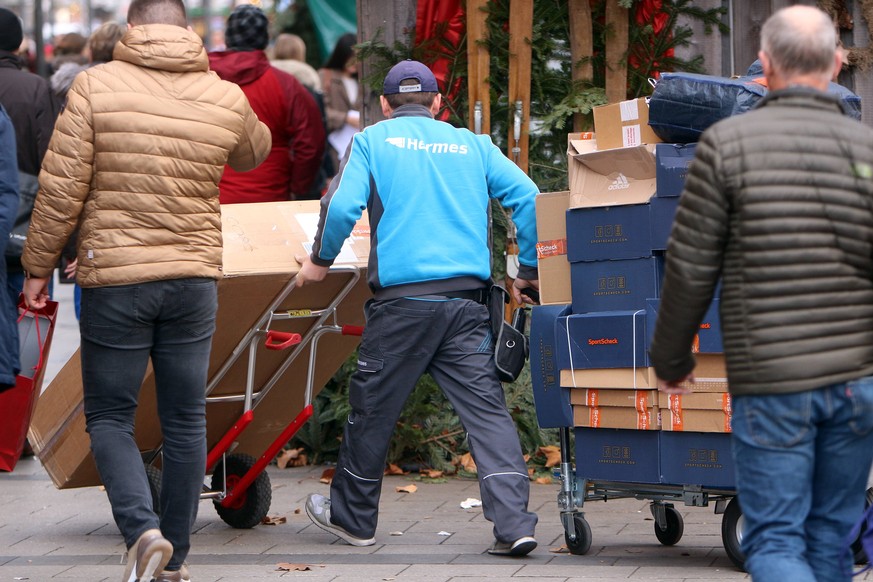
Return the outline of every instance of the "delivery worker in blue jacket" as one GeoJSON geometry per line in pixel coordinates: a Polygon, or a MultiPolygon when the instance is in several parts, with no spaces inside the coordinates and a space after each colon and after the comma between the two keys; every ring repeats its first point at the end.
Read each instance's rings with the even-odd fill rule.
{"type": "Polygon", "coordinates": [[[368,211],[371,233],[368,280],[375,297],[366,304],[366,325],[349,391],[351,405],[329,498],[313,493],[305,504],[308,516],[319,527],[356,546],[374,545],[382,480],[389,442],[404,404],[421,375],[429,372],[460,416],[477,469],[485,517],[494,524],[492,554],[524,556],[535,548],[536,515],[528,510],[529,479],[516,428],[506,408],[502,387],[493,361],[493,343],[487,307],[483,304],[490,281],[489,204],[492,197],[511,210],[517,229],[520,269],[512,290],[517,301],[531,302],[520,293],[525,288],[539,289],[536,266],[535,184],[494,146],[489,138],[433,119],[442,104],[434,74],[420,62],[408,60],[395,65],[385,77],[381,105],[386,119],[355,135],[344,162],[321,203],[320,221],[310,257],[297,257],[302,265],[297,277],[298,286],[323,279],[365,207],[368,211]]]}

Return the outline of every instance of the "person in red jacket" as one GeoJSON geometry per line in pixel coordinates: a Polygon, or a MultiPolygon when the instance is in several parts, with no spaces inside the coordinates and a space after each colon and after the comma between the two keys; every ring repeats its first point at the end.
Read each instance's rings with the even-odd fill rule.
{"type": "Polygon", "coordinates": [[[321,165],[326,140],[320,111],[316,102],[308,90],[291,75],[271,66],[265,51],[269,41],[268,20],[263,11],[252,5],[240,5],[228,17],[225,35],[227,50],[209,53],[210,66],[222,79],[238,84],[245,94],[259,119],[270,128],[272,135],[272,150],[267,160],[254,170],[242,174],[226,167],[219,186],[221,204],[255,202],[282,201],[306,198],[321,165]]]}

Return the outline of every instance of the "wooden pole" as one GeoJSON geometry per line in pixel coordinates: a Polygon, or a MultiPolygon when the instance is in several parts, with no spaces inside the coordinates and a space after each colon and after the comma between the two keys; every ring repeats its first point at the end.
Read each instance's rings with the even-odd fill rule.
{"type": "Polygon", "coordinates": [[[533,0],[510,0],[509,35],[509,84],[508,93],[510,109],[509,130],[509,156],[524,172],[528,172],[529,127],[531,82],[531,46],[533,11],[533,0]]]}
{"type": "Polygon", "coordinates": [[[605,46],[606,68],[606,95],[608,103],[616,103],[627,99],[627,63],[626,56],[629,40],[629,34],[628,10],[619,6],[618,0],[607,0],[605,18],[607,28],[610,32],[607,37],[605,46]]]}
{"type": "MultiPolygon", "coordinates": [[[[593,79],[593,67],[590,59],[593,54],[593,34],[591,10],[589,0],[569,0],[568,8],[569,14],[569,25],[572,67],[572,78],[574,83],[593,79]]],[[[584,125],[584,115],[576,113],[573,122],[575,132],[580,132],[586,129],[584,125]]]]}
{"type": "Polygon", "coordinates": [[[467,0],[466,7],[467,37],[469,110],[468,115],[468,127],[474,132],[484,134],[490,134],[490,86],[487,80],[490,72],[490,55],[487,46],[483,43],[487,36],[487,27],[485,7],[489,0],[467,0]]]}

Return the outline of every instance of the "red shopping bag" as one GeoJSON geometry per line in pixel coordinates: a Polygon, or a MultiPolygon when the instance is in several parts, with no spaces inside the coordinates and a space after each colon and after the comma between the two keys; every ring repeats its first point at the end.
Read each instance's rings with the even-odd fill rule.
{"type": "Polygon", "coordinates": [[[26,307],[22,295],[19,299],[19,316],[18,325],[21,369],[16,379],[15,387],[0,393],[0,471],[12,471],[21,455],[35,404],[41,389],[58,310],[58,303],[50,300],[43,309],[30,310],[26,307]]]}

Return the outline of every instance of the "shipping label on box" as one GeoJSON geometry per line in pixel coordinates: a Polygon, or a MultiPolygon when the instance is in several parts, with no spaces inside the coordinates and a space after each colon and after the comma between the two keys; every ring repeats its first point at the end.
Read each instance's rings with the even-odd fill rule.
{"type": "MultiPolygon", "coordinates": [[[[557,359],[560,369],[612,368],[643,367],[648,365],[647,355],[646,313],[641,311],[619,311],[569,315],[558,318],[556,329],[557,359]]],[[[592,387],[583,383],[580,387],[592,387]]]]}
{"type": "Polygon", "coordinates": [[[656,430],[660,428],[657,408],[650,408],[639,410],[633,407],[592,407],[573,405],[574,427],[606,428],[644,430],[656,430]]]}
{"type": "Polygon", "coordinates": [[[664,198],[653,197],[649,203],[651,232],[651,247],[653,251],[665,251],[672,231],[674,221],[680,198],[678,197],[664,198]]]}
{"type": "Polygon", "coordinates": [[[689,167],[695,155],[696,149],[696,144],[670,144],[658,143],[655,148],[656,166],[656,197],[679,197],[683,190],[689,167]]]}
{"type": "Polygon", "coordinates": [[[571,263],[571,289],[573,313],[580,313],[604,311],[646,309],[646,299],[659,297],[664,263],[663,257],[648,257],[644,258],[571,263]]]}
{"type": "Polygon", "coordinates": [[[576,470],[578,479],[647,483],[658,483],[660,479],[660,470],[658,448],[660,431],[598,428],[574,428],[576,470]]]}
{"type": "Polygon", "coordinates": [[[570,262],[628,259],[652,256],[652,247],[649,203],[628,205],[569,209],[566,214],[566,228],[568,245],[567,256],[570,262]]]}
{"type": "MultiPolygon", "coordinates": [[[[653,367],[588,369],[579,369],[571,370],[562,366],[560,376],[561,386],[570,387],[625,389],[657,389],[657,378],[653,367]]],[[[695,392],[727,392],[728,386],[724,354],[696,354],[695,383],[686,382],[679,385],[691,389],[695,392]]]]}
{"type": "Polygon", "coordinates": [[[661,476],[661,483],[679,485],[699,485],[704,487],[733,489],[735,485],[734,464],[731,449],[731,434],[720,433],[663,432],[659,433],[659,461],[661,476]]]}
{"type": "Polygon", "coordinates": [[[648,104],[646,97],[595,107],[593,111],[595,132],[598,137],[599,148],[604,150],[616,148],[636,146],[643,144],[655,144],[661,141],[649,125],[648,104]]]}
{"type": "MultiPolygon", "coordinates": [[[[713,299],[700,324],[692,346],[692,353],[699,354],[718,354],[723,352],[722,334],[720,316],[720,299],[713,299]]],[[[654,331],[657,323],[657,314],[660,301],[656,299],[647,299],[647,329],[650,344],[654,335],[654,331]]]]}
{"type": "Polygon", "coordinates": [[[576,134],[570,134],[568,149],[568,163],[570,187],[570,208],[646,203],[655,193],[656,181],[656,174],[653,145],[605,150],[598,150],[597,140],[585,139],[581,140],[573,139],[576,134]]]}
{"type": "Polygon", "coordinates": [[[570,280],[570,267],[567,254],[567,233],[566,214],[569,207],[569,191],[562,192],[542,193],[537,195],[535,203],[538,240],[537,245],[537,255],[540,301],[540,305],[557,305],[571,303],[570,280]]]}

